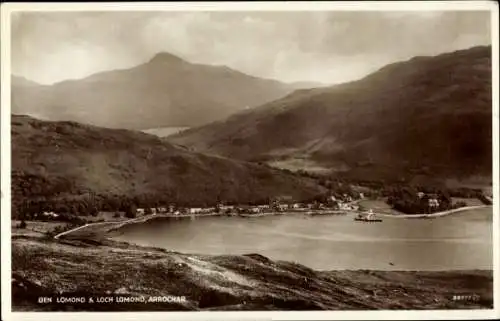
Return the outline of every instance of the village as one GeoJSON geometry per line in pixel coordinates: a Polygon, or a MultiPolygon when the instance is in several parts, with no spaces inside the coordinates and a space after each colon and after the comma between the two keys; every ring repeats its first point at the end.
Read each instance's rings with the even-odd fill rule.
{"type": "MultiPolygon", "coordinates": [[[[125,216],[138,217],[159,214],[173,216],[208,215],[228,215],[232,216],[245,215],[243,216],[285,212],[314,212],[337,211],[357,211],[361,208],[355,203],[365,198],[364,193],[358,193],[356,198],[344,193],[341,197],[336,197],[332,195],[328,197],[322,202],[316,201],[304,203],[294,202],[292,198],[288,196],[283,196],[272,199],[269,204],[251,205],[231,205],[220,202],[216,206],[198,207],[181,207],[171,204],[164,206],[147,208],[141,207],[134,208],[134,212],[125,216]]],[[[54,211],[45,211],[35,215],[35,218],[41,219],[48,218],[46,219],[58,220],[62,213],[57,213],[54,211]]]]}
{"type": "Polygon", "coordinates": [[[357,200],[350,195],[344,194],[341,198],[333,196],[328,197],[326,202],[320,202],[316,201],[308,203],[303,203],[293,202],[292,198],[284,196],[273,199],[269,204],[253,205],[229,205],[221,203],[211,207],[197,207],[177,208],[174,204],[167,207],[145,208],[136,208],[136,216],[163,214],[181,215],[214,214],[237,215],[241,214],[246,215],[271,213],[282,212],[301,212],[310,211],[333,210],[359,210],[359,206],[354,202],[364,198],[363,193],[359,193],[357,200]]]}
{"type": "MultiPolygon", "coordinates": [[[[333,195],[322,197],[321,201],[317,200],[306,202],[295,202],[291,196],[282,196],[274,198],[267,204],[251,205],[246,205],[242,204],[238,205],[228,204],[221,202],[214,206],[198,207],[191,207],[179,206],[172,204],[155,207],[135,207],[127,212],[125,212],[124,218],[136,218],[154,215],[163,215],[176,217],[187,216],[214,215],[241,216],[247,217],[252,216],[260,216],[268,214],[285,213],[291,213],[295,212],[313,214],[332,214],[349,212],[356,212],[362,215],[368,213],[372,213],[372,209],[366,209],[360,205],[360,201],[371,199],[361,192],[348,193],[333,195]]],[[[432,193],[424,193],[420,191],[414,195],[412,201],[404,200],[407,207],[417,204],[415,213],[429,213],[467,206],[463,201],[455,202],[449,200],[444,200],[439,195],[432,193]]],[[[53,220],[58,221],[67,216],[67,214],[49,210],[37,213],[32,218],[42,220],[53,220]]],[[[390,198],[383,201],[397,211],[402,200],[390,198]]],[[[485,204],[491,204],[491,197],[485,195],[481,195],[483,199],[479,199],[485,204]]],[[[119,212],[115,212],[113,218],[119,218],[123,216],[119,212]]],[[[406,214],[402,210],[400,214],[406,214]]]]}

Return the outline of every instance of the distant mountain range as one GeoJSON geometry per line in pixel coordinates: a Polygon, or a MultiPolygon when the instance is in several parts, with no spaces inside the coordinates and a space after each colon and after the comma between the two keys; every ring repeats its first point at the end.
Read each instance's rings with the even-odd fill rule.
{"type": "Polygon", "coordinates": [[[218,198],[225,201],[252,202],[264,201],[269,197],[287,195],[298,199],[311,197],[325,191],[315,181],[268,167],[236,160],[199,154],[171,144],[155,136],[136,131],[103,128],[71,122],[60,122],[42,121],[26,116],[12,115],[12,186],[13,200],[18,201],[42,197],[46,198],[79,196],[91,193],[106,197],[122,196],[131,197],[150,195],[158,195],[169,202],[175,201],[195,204],[216,202],[218,198]]]}
{"type": "Polygon", "coordinates": [[[41,85],[21,77],[12,76],[12,113],[29,115],[50,120],[67,120],[113,128],[144,129],[163,127],[192,127],[227,117],[233,113],[283,97],[298,88],[319,86],[314,83],[298,83],[288,84],[273,80],[257,78],[223,66],[194,64],[168,53],[159,53],[146,63],[129,69],[101,72],[80,80],[69,80],[50,85],[41,85]]]}
{"type": "Polygon", "coordinates": [[[474,48],[428,57],[416,57],[407,61],[390,64],[358,81],[323,88],[299,90],[283,98],[234,115],[225,120],[190,129],[168,137],[170,141],[201,151],[244,160],[265,161],[274,166],[295,169],[334,171],[350,177],[373,179],[383,179],[403,177],[410,179],[444,177],[462,178],[477,175],[491,178],[492,166],[492,127],[491,46],[474,48]]]}

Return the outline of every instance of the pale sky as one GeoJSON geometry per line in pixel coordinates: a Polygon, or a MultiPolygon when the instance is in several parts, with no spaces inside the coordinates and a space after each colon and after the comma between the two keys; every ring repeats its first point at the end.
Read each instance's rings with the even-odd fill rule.
{"type": "Polygon", "coordinates": [[[69,79],[82,78],[100,71],[129,68],[147,61],[158,52],[166,51],[196,63],[224,65],[252,75],[289,82],[296,81],[316,81],[332,84],[357,79],[389,63],[410,58],[419,55],[431,55],[479,45],[491,45],[490,24],[490,13],[486,11],[424,12],[420,11],[404,12],[233,12],[41,12],[19,13],[12,17],[12,72],[37,82],[47,84],[69,79]]]}

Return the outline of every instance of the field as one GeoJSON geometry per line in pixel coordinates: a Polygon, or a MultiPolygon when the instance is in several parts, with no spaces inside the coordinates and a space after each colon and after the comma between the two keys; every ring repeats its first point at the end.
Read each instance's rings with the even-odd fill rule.
{"type": "MultiPolygon", "coordinates": [[[[391,208],[391,206],[383,199],[374,200],[366,199],[359,202],[359,206],[360,205],[367,209],[371,209],[375,212],[379,213],[399,215],[404,214],[391,208]]],[[[460,198],[452,197],[452,201],[454,204],[460,201],[465,202],[467,206],[481,206],[485,205],[478,199],[474,198],[460,198]]]]}
{"type": "Polygon", "coordinates": [[[11,220],[11,232],[13,236],[19,236],[21,235],[26,236],[39,237],[44,236],[46,232],[50,231],[58,227],[66,226],[67,223],[61,222],[53,222],[31,221],[26,221],[27,225],[25,229],[17,228],[22,221],[16,220],[11,220]]]}
{"type": "Polygon", "coordinates": [[[466,206],[475,206],[484,205],[479,199],[473,198],[464,198],[452,197],[452,202],[455,203],[460,202],[464,202],[468,205],[466,206]]]}
{"type": "Polygon", "coordinates": [[[372,209],[374,212],[379,213],[396,214],[394,215],[402,214],[404,214],[400,212],[392,209],[390,205],[385,202],[385,200],[373,200],[367,199],[360,201],[358,204],[366,209],[372,209]]]}

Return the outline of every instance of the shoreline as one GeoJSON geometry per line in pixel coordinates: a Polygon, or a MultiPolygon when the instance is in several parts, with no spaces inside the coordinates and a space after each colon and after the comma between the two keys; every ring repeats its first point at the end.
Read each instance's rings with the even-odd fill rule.
{"type": "MultiPolygon", "coordinates": [[[[148,221],[155,218],[175,218],[180,216],[155,214],[116,222],[98,222],[84,225],[49,238],[18,235],[12,238],[13,258],[12,276],[13,308],[17,311],[64,311],[68,309],[75,311],[144,311],[270,310],[337,310],[356,309],[360,310],[425,309],[487,309],[493,306],[493,273],[491,269],[402,270],[351,269],[317,270],[293,261],[274,260],[256,253],[217,255],[179,252],[152,246],[144,246],[113,239],[110,232],[124,226],[148,221]],[[175,296],[184,296],[187,300],[177,304],[153,302],[122,304],[37,304],[37,297],[70,296],[84,298],[110,296],[116,299],[120,296],[153,298],[159,293],[168,293],[175,296]],[[474,300],[454,300],[458,293],[474,293],[474,300]],[[75,273],[75,265],[82,273],[75,273]],[[93,280],[105,280],[98,284],[93,280]],[[28,266],[22,262],[32,262],[28,266]]],[[[213,213],[197,215],[184,215],[180,217],[226,216],[226,214],[213,213]]],[[[263,213],[259,216],[299,214],[306,215],[312,211],[297,213],[263,213]]],[[[458,212],[456,209],[437,214],[441,216],[458,212]]],[[[318,215],[331,215],[333,211],[325,211],[318,215]]]]}
{"type": "Polygon", "coordinates": [[[492,207],[492,205],[476,205],[472,206],[468,206],[439,212],[426,214],[395,214],[377,213],[373,212],[378,216],[388,217],[405,218],[428,218],[441,217],[449,215],[460,212],[472,210],[477,209],[492,207]]]}
{"type": "MultiPolygon", "coordinates": [[[[300,211],[278,212],[274,212],[254,214],[243,214],[231,215],[220,213],[196,214],[183,214],[179,215],[165,214],[152,214],[122,221],[113,221],[89,223],[58,234],[53,238],[57,240],[62,236],[69,235],[86,228],[91,229],[96,226],[103,225],[111,225],[100,233],[107,234],[110,232],[115,231],[125,226],[135,224],[144,223],[154,219],[167,218],[189,218],[212,217],[219,216],[248,218],[283,215],[298,214],[312,216],[320,216],[357,214],[360,211],[346,210],[324,210],[322,211],[300,211]]],[[[477,209],[493,207],[490,205],[477,205],[475,206],[468,206],[435,213],[425,214],[399,214],[373,213],[377,216],[391,218],[403,218],[407,219],[430,218],[434,218],[441,217],[461,212],[477,209]]]]}
{"type": "Polygon", "coordinates": [[[116,225],[109,228],[107,232],[113,231],[128,225],[143,223],[156,219],[167,218],[188,218],[211,217],[221,216],[222,217],[236,217],[247,218],[271,216],[286,215],[294,214],[311,215],[321,216],[322,215],[343,215],[348,213],[348,211],[330,210],[323,211],[300,211],[278,212],[271,212],[255,214],[238,214],[230,215],[222,213],[192,214],[183,214],[179,215],[165,214],[151,214],[122,221],[110,221],[89,223],[58,234],[54,238],[56,240],[65,235],[75,232],[84,228],[88,228],[99,225],[109,225],[114,224],[116,225]]]}
{"type": "Polygon", "coordinates": [[[121,221],[108,221],[102,222],[88,223],[70,230],[57,234],[53,239],[58,239],[62,236],[69,234],[81,229],[88,227],[96,226],[98,225],[115,224],[117,225],[109,229],[112,230],[120,228],[126,225],[134,224],[139,223],[143,223],[156,218],[185,218],[195,216],[199,217],[210,216],[220,216],[224,214],[216,213],[210,213],[208,214],[182,215],[155,214],[146,215],[121,221]]]}

